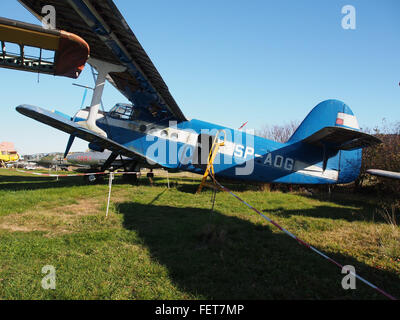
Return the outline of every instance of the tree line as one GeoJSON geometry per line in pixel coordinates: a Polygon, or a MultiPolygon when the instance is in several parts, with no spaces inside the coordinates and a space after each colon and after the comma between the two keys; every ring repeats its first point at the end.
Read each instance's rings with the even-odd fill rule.
{"type": "MultiPolygon", "coordinates": [[[[361,170],[359,178],[355,182],[355,186],[358,190],[364,188],[375,188],[380,192],[400,194],[400,181],[383,178],[372,177],[365,171],[369,169],[378,169],[397,172],[400,172],[400,122],[389,122],[384,118],[381,124],[373,128],[362,128],[361,131],[375,136],[382,140],[383,143],[367,148],[363,149],[361,170]]],[[[297,121],[292,121],[281,125],[264,125],[260,130],[256,130],[256,135],[272,140],[283,143],[287,141],[297,129],[300,123],[297,121]]]]}

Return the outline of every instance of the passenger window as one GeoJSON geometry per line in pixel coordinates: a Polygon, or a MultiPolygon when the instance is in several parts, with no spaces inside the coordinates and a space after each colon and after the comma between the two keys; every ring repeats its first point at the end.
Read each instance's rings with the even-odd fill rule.
{"type": "Polygon", "coordinates": [[[172,133],[171,135],[171,139],[176,140],[178,140],[178,134],[176,133],[172,133]]]}
{"type": "Polygon", "coordinates": [[[161,137],[166,138],[168,137],[168,132],[166,130],[162,130],[160,134],[161,137]]]}

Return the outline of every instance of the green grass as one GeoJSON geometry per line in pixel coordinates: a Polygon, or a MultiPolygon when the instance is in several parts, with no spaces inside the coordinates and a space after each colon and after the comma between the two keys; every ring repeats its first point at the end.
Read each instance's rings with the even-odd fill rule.
{"type": "MultiPolygon", "coordinates": [[[[125,183],[119,177],[114,183],[109,218],[105,217],[108,184],[85,185],[81,178],[59,179],[28,175],[0,169],[0,299],[383,299],[382,295],[357,280],[357,290],[343,290],[341,286],[342,276],[339,268],[302,246],[257,215],[227,193],[218,192],[214,210],[210,211],[212,193],[208,188],[200,195],[193,194],[200,182],[196,176],[170,175],[172,188],[167,190],[165,177],[156,177],[154,186],[150,186],[146,178],[141,178],[138,186],[125,183]],[[56,290],[45,290],[41,288],[42,268],[45,264],[56,267],[56,290]]],[[[330,200],[324,193],[311,196],[277,192],[258,191],[252,186],[226,185],[241,197],[290,231],[344,265],[353,265],[361,276],[395,296],[400,297],[400,229],[387,224],[376,213],[376,201],[369,196],[335,193],[330,200]]]]}

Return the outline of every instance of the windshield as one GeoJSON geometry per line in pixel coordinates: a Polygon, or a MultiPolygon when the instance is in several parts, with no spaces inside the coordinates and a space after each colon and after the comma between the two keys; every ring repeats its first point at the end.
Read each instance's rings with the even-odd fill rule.
{"type": "Polygon", "coordinates": [[[132,121],[138,120],[152,122],[159,122],[166,119],[166,115],[162,111],[158,110],[153,106],[149,106],[148,108],[140,107],[125,103],[118,103],[110,110],[109,115],[112,118],[124,120],[134,120],[132,121]]]}
{"type": "Polygon", "coordinates": [[[133,106],[129,104],[117,103],[110,111],[110,117],[114,118],[119,119],[129,120],[131,117],[133,106]]]}

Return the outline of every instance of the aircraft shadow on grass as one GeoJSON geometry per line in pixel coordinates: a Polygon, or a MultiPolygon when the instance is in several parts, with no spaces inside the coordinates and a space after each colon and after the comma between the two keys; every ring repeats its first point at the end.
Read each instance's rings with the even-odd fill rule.
{"type": "MultiPolygon", "coordinates": [[[[168,269],[168,274],[175,285],[183,291],[207,299],[379,299],[386,298],[357,279],[357,290],[344,290],[340,284],[344,276],[339,268],[298,243],[284,234],[272,232],[273,226],[252,223],[232,216],[227,216],[216,211],[212,212],[207,209],[188,207],[182,208],[155,205],[156,200],[163,196],[159,195],[147,205],[130,202],[124,202],[117,205],[118,212],[123,215],[123,224],[125,228],[136,232],[150,250],[151,258],[168,269]]],[[[326,252],[331,257],[343,265],[353,265],[361,276],[395,296],[400,296],[400,290],[398,285],[399,277],[395,273],[379,270],[358,261],[350,256],[326,252]]]]}
{"type": "Polygon", "coordinates": [[[56,181],[56,177],[24,176],[4,176],[0,175],[0,190],[10,191],[31,190],[49,189],[70,187],[84,185],[83,178],[79,177],[59,178],[59,181],[56,181]]]}
{"type": "MultiPolygon", "coordinates": [[[[0,173],[0,190],[16,191],[23,190],[33,190],[55,188],[60,188],[76,186],[83,186],[89,184],[84,181],[82,176],[75,177],[60,177],[58,182],[55,177],[39,176],[21,176],[1,175],[0,173]]],[[[144,175],[134,183],[132,180],[122,178],[121,176],[117,176],[113,183],[114,184],[123,184],[130,185],[147,186],[151,184],[149,180],[144,175]]],[[[167,185],[166,178],[156,177],[153,180],[153,186],[165,187],[167,185]]],[[[96,184],[108,184],[108,178],[96,182],[96,184]]],[[[171,186],[177,185],[176,181],[171,179],[171,186]]],[[[179,178],[180,181],[186,180],[190,182],[193,180],[191,179],[179,178]]]]}
{"type": "Polygon", "coordinates": [[[45,182],[50,180],[49,177],[28,176],[8,175],[1,175],[0,173],[0,183],[9,184],[15,183],[34,182],[45,182]]]}
{"type": "MultiPolygon", "coordinates": [[[[36,176],[19,176],[1,175],[0,173],[0,190],[14,191],[27,190],[32,190],[60,188],[89,185],[85,182],[82,177],[60,177],[57,182],[56,177],[36,176]]],[[[152,184],[149,179],[144,175],[136,181],[122,178],[122,176],[117,176],[113,182],[113,185],[125,185],[142,186],[167,187],[167,179],[164,177],[154,177],[152,184]]],[[[199,181],[194,182],[192,178],[179,177],[179,180],[170,177],[170,184],[171,188],[176,188],[178,191],[193,194],[198,190],[199,181]]],[[[257,190],[257,186],[236,184],[229,186],[233,191],[257,190]]],[[[108,178],[106,178],[101,181],[98,181],[94,184],[99,184],[108,185],[108,178]]]]}
{"type": "MultiPolygon", "coordinates": [[[[333,193],[331,197],[319,194],[311,196],[305,196],[313,199],[317,199],[345,206],[352,208],[326,206],[324,205],[313,208],[300,210],[296,209],[290,210],[283,208],[268,209],[263,211],[266,213],[272,213],[279,216],[288,217],[295,215],[300,216],[306,216],[320,218],[339,219],[343,219],[347,221],[364,221],[385,222],[383,218],[376,211],[376,207],[361,201],[357,201],[338,198],[333,193]]],[[[57,182],[55,177],[25,176],[20,176],[0,175],[0,190],[15,191],[61,188],[87,185],[81,177],[60,178],[57,182]]],[[[193,184],[193,179],[189,178],[180,178],[178,183],[173,177],[170,181],[171,188],[175,188],[180,192],[194,194],[197,190],[198,186],[197,182],[193,184]]],[[[149,180],[144,177],[135,182],[125,180],[119,176],[113,183],[117,185],[127,185],[146,186],[150,185],[149,180]]],[[[257,192],[259,185],[243,184],[229,184],[229,188],[235,192],[252,190],[257,192]]],[[[166,187],[166,178],[156,177],[153,180],[153,186],[160,187],[166,187]]],[[[108,184],[107,179],[97,183],[108,184]]]]}
{"type": "Polygon", "coordinates": [[[369,203],[365,195],[363,199],[356,196],[362,196],[361,192],[357,194],[354,197],[348,194],[344,194],[343,192],[332,192],[332,194],[322,193],[318,193],[313,195],[301,194],[301,196],[307,198],[333,204],[339,205],[341,207],[336,207],[323,204],[312,207],[314,208],[300,209],[296,209],[276,208],[263,210],[266,214],[271,213],[275,215],[283,217],[300,216],[319,218],[323,218],[335,220],[345,220],[351,222],[356,221],[360,221],[382,223],[389,223],[382,215],[382,205],[378,203],[369,203]]]}
{"type": "MultiPolygon", "coordinates": [[[[232,191],[234,192],[255,191],[260,191],[261,189],[262,184],[254,183],[237,183],[229,181],[220,180],[218,181],[227,187],[232,191]]],[[[191,181],[194,183],[177,184],[175,185],[176,189],[180,192],[192,194],[196,193],[199,187],[200,181],[194,181],[196,182],[191,181]]],[[[211,184],[212,184],[210,180],[207,181],[211,184]]],[[[209,187],[207,190],[211,190],[209,187]]],[[[218,192],[222,192],[219,189],[218,192]]]]}
{"type": "MultiPolygon", "coordinates": [[[[355,221],[365,221],[384,222],[383,218],[380,217],[379,214],[375,213],[376,209],[372,206],[367,205],[360,207],[352,208],[334,207],[326,205],[322,205],[316,207],[304,209],[293,209],[279,208],[269,209],[263,210],[266,214],[271,213],[275,215],[288,218],[292,216],[299,216],[319,218],[323,218],[337,220],[345,220],[350,222],[355,221]]],[[[337,204],[339,203],[335,201],[330,201],[337,204]]]]}
{"type": "MultiPolygon", "coordinates": [[[[56,177],[22,176],[4,176],[0,175],[0,190],[9,191],[34,190],[45,189],[70,187],[78,184],[78,180],[75,178],[68,178],[69,180],[60,181],[56,181],[56,177]]],[[[79,180],[80,184],[83,184],[81,180],[79,180]]]]}
{"type": "MultiPolygon", "coordinates": [[[[342,207],[335,207],[327,205],[321,205],[316,207],[305,209],[296,209],[276,208],[263,210],[266,214],[271,213],[282,217],[299,216],[334,219],[342,219],[348,221],[363,221],[386,222],[376,211],[378,209],[373,205],[360,200],[350,200],[344,199],[338,194],[333,193],[330,195],[321,193],[310,196],[305,194],[299,194],[302,196],[310,199],[323,201],[339,205],[342,207]]],[[[247,185],[232,184],[227,187],[234,192],[255,191],[260,191],[259,186],[246,184],[247,185]]],[[[194,194],[198,188],[198,185],[194,184],[183,184],[176,186],[176,189],[181,192],[194,194]]],[[[222,191],[218,191],[219,194],[222,191]]]]}

